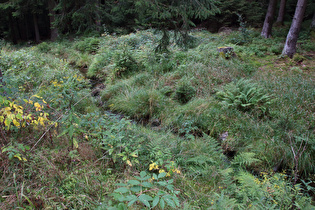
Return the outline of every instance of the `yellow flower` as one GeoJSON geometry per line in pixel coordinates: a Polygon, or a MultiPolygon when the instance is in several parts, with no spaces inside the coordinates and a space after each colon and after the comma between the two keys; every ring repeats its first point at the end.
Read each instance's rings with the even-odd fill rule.
{"type": "Polygon", "coordinates": [[[149,170],[152,171],[150,170],[155,170],[159,169],[159,167],[154,161],[153,163],[149,165],[149,170]]]}
{"type": "Polygon", "coordinates": [[[20,123],[15,119],[13,119],[13,123],[16,127],[20,127],[20,123]]]}
{"type": "Polygon", "coordinates": [[[36,109],[36,111],[41,111],[42,107],[38,102],[35,102],[34,105],[36,109]]]}
{"type": "Polygon", "coordinates": [[[164,169],[160,169],[159,172],[160,173],[165,173],[165,170],[164,169]]]}
{"type": "Polygon", "coordinates": [[[175,168],[176,169],[172,169],[173,172],[179,174],[181,173],[180,170],[179,170],[175,168]]]}

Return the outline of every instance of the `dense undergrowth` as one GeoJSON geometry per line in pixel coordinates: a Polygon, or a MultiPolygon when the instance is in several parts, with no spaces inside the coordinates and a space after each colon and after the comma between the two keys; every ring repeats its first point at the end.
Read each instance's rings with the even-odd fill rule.
{"type": "Polygon", "coordinates": [[[190,32],[194,42],[190,49],[182,49],[173,42],[165,53],[155,54],[154,49],[161,35],[149,30],[122,36],[106,35],[99,37],[79,38],[71,42],[65,39],[54,43],[44,42],[36,46],[18,48],[1,41],[1,67],[2,73],[0,107],[1,154],[0,209],[8,209],[20,207],[27,209],[39,208],[66,209],[168,209],[172,208],[189,209],[313,209],[315,159],[314,120],[314,38],[309,31],[303,31],[296,56],[292,59],[280,57],[287,28],[278,28],[271,39],[262,39],[257,31],[235,32],[213,34],[200,30],[190,32]],[[234,47],[234,53],[218,53],[217,48],[224,46],[234,47]]]}

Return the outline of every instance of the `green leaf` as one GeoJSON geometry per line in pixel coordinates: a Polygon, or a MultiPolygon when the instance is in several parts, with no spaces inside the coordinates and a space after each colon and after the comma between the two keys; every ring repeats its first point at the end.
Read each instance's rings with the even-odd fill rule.
{"type": "Polygon", "coordinates": [[[137,193],[139,193],[141,191],[141,187],[139,186],[134,186],[130,188],[131,191],[137,193]]]}
{"type": "Polygon", "coordinates": [[[118,206],[118,210],[127,210],[127,208],[125,204],[123,203],[119,203],[118,206]]]}
{"type": "Polygon", "coordinates": [[[128,207],[132,206],[134,202],[135,203],[137,200],[138,202],[138,199],[134,199],[132,200],[128,203],[128,207]]]}
{"type": "Polygon", "coordinates": [[[136,150],[135,152],[133,152],[129,155],[133,157],[138,157],[136,150]]]}
{"type": "Polygon", "coordinates": [[[148,182],[143,182],[142,185],[144,187],[150,188],[154,186],[150,183],[148,182]]]}
{"type": "Polygon", "coordinates": [[[112,156],[112,154],[114,150],[115,149],[109,149],[108,151],[110,156],[111,154],[112,156]]]}
{"type": "Polygon", "coordinates": [[[129,192],[129,190],[127,188],[123,187],[117,189],[113,192],[117,192],[124,193],[129,192]]]}
{"type": "Polygon", "coordinates": [[[165,177],[167,173],[163,172],[158,175],[158,179],[165,177]]]}
{"type": "Polygon", "coordinates": [[[146,176],[146,172],[145,171],[141,171],[140,173],[140,177],[143,178],[146,176]]]}
{"type": "Polygon", "coordinates": [[[160,201],[160,205],[161,209],[164,209],[165,207],[165,203],[163,198],[161,198],[160,201]]]}
{"type": "Polygon", "coordinates": [[[166,193],[166,192],[161,190],[159,190],[157,195],[159,196],[167,194],[166,193]]]}
{"type": "Polygon", "coordinates": [[[56,137],[58,138],[66,134],[68,130],[69,129],[65,129],[66,130],[62,130],[64,131],[56,137]]]}
{"type": "Polygon", "coordinates": [[[169,190],[171,191],[174,190],[174,186],[172,185],[166,185],[165,187],[169,190]]]}
{"type": "Polygon", "coordinates": [[[162,186],[166,186],[167,184],[167,182],[165,181],[159,181],[158,184],[162,186]]]}
{"type": "Polygon", "coordinates": [[[136,199],[138,199],[136,195],[128,195],[127,197],[126,195],[126,200],[129,201],[136,199]]]}
{"type": "Polygon", "coordinates": [[[155,174],[153,174],[153,177],[156,181],[158,178],[159,177],[155,174]]]}
{"type": "Polygon", "coordinates": [[[69,135],[71,139],[73,136],[74,130],[74,126],[72,125],[70,125],[69,130],[69,135]]]}
{"type": "Polygon", "coordinates": [[[167,204],[173,208],[176,208],[176,206],[173,200],[171,195],[168,194],[168,195],[163,196],[164,200],[168,203],[167,204]]]}
{"type": "Polygon", "coordinates": [[[76,150],[79,146],[77,141],[74,137],[73,141],[73,145],[76,150]]]}
{"type": "Polygon", "coordinates": [[[179,199],[175,196],[172,197],[175,203],[175,205],[179,207],[180,206],[179,199]]]}
{"type": "Polygon", "coordinates": [[[18,113],[16,116],[17,119],[22,120],[23,118],[22,114],[18,113]]]}
{"type": "Polygon", "coordinates": [[[160,199],[159,200],[159,196],[157,196],[153,199],[152,208],[153,208],[158,204],[160,199]]]}
{"type": "Polygon", "coordinates": [[[141,183],[139,181],[135,180],[129,180],[128,183],[132,185],[139,185],[141,183]]]}
{"type": "Polygon", "coordinates": [[[117,185],[115,186],[125,187],[128,185],[123,183],[118,183],[114,185],[117,185]]]}
{"type": "Polygon", "coordinates": [[[133,195],[129,195],[131,196],[127,196],[126,199],[128,202],[129,200],[128,207],[129,207],[134,203],[137,201],[138,201],[138,200],[137,196],[133,195]]]}
{"type": "Polygon", "coordinates": [[[150,196],[145,194],[143,194],[138,197],[139,201],[140,201],[145,205],[150,208],[150,203],[148,202],[154,199],[150,196]]]}

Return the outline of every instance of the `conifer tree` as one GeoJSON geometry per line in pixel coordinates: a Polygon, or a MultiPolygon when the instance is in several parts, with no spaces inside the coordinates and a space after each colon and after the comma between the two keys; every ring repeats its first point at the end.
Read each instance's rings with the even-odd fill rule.
{"type": "Polygon", "coordinates": [[[278,16],[276,22],[282,24],[283,24],[285,12],[286,2],[286,0],[281,0],[279,9],[278,16]]]}
{"type": "Polygon", "coordinates": [[[263,27],[261,34],[261,36],[265,38],[269,38],[271,35],[272,27],[275,11],[277,0],[269,0],[268,10],[267,11],[263,27]]]}
{"type": "Polygon", "coordinates": [[[164,51],[167,50],[167,46],[169,43],[169,35],[166,29],[175,29],[175,31],[179,32],[179,36],[181,37],[183,43],[185,43],[189,37],[187,34],[188,30],[191,26],[194,26],[193,19],[205,19],[211,15],[220,12],[217,6],[215,0],[152,0],[137,0],[135,4],[139,15],[138,21],[143,25],[149,25],[162,31],[163,32],[163,36],[157,49],[160,51],[164,51]]]}

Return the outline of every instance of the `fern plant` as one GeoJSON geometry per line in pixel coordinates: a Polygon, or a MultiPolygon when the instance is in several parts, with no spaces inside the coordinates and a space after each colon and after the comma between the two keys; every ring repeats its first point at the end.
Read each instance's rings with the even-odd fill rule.
{"type": "Polygon", "coordinates": [[[232,165],[234,165],[244,167],[252,165],[254,163],[260,162],[260,160],[256,158],[255,157],[256,154],[251,152],[243,152],[239,154],[234,158],[234,159],[232,163],[232,165]]]}
{"type": "Polygon", "coordinates": [[[205,178],[212,177],[213,181],[215,177],[218,178],[217,175],[218,175],[217,170],[227,163],[220,146],[216,140],[212,137],[205,134],[202,138],[196,138],[195,141],[189,141],[181,143],[182,153],[178,155],[177,160],[182,167],[186,172],[187,175],[194,178],[201,177],[205,178]]]}
{"type": "Polygon", "coordinates": [[[216,95],[218,99],[222,102],[222,104],[228,107],[234,107],[243,112],[252,111],[256,110],[264,114],[268,113],[268,107],[273,101],[272,96],[267,94],[264,90],[255,83],[254,84],[251,80],[241,79],[236,82],[229,83],[225,86],[223,90],[217,92],[216,95]]]}

